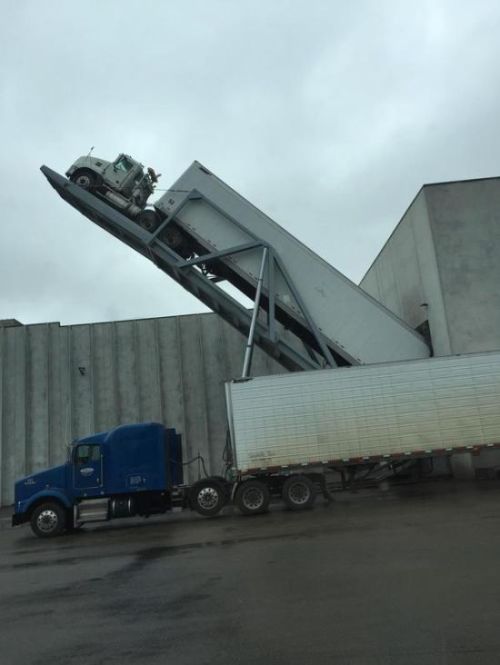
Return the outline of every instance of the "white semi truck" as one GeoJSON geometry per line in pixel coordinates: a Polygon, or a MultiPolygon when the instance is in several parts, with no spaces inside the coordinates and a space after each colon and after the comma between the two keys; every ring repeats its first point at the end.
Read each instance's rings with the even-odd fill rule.
{"type": "Polygon", "coordinates": [[[153,207],[147,207],[148,198],[154,191],[159,177],[150,166],[145,172],[143,165],[138,162],[128,155],[121,153],[113,162],[94,157],[90,153],[77,159],[66,172],[66,176],[74,183],[86,191],[102,197],[109,203],[132,219],[136,220],[142,227],[151,232],[159,225],[160,217],[153,207]]]}

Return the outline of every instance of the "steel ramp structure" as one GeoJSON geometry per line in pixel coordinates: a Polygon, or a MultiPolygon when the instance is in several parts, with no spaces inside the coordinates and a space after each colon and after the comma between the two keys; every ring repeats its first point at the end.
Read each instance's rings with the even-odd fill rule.
{"type": "Polygon", "coordinates": [[[159,227],[150,233],[106,203],[103,199],[83,190],[46,166],[40,168],[50,183],[65,200],[94,222],[148,258],[211,309],[248,337],[248,355],[244,363],[248,371],[254,342],[289,370],[299,370],[421,358],[429,356],[429,347],[417,333],[200,164],[195,161],[154,205],[164,218],[159,227]],[[226,282],[254,301],[254,310],[250,310],[223,289],[226,282]]]}

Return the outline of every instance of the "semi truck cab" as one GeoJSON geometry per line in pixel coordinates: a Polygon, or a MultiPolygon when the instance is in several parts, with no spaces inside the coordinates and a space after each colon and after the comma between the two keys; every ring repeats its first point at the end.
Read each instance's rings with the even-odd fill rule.
{"type": "Polygon", "coordinates": [[[35,534],[39,536],[49,536],[56,535],[66,529],[76,528],[85,523],[137,515],[147,516],[168,511],[177,505],[184,506],[186,494],[183,490],[183,467],[181,437],[174,428],[167,428],[157,423],[143,423],[123,426],[76,440],[69,448],[67,463],[24,477],[15,483],[15,511],[12,518],[13,526],[29,521],[35,534]]]}
{"type": "Polygon", "coordinates": [[[161,220],[159,213],[153,207],[146,208],[149,196],[153,193],[159,177],[150,166],[145,171],[143,165],[125,153],[122,153],[112,162],[89,155],[80,157],[72,164],[66,172],[66,176],[75,184],[88,191],[104,198],[106,201],[151,232],[158,226],[161,220]]]}

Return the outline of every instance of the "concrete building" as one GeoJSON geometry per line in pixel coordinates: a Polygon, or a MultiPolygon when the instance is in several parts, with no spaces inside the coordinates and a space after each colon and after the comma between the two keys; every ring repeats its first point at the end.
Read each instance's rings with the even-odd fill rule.
{"type": "MultiPolygon", "coordinates": [[[[223,382],[240,375],[246,340],[214,313],[155,319],[69,326],[53,323],[25,326],[11,318],[0,323],[0,504],[12,503],[14,480],[22,475],[65,460],[66,445],[74,438],[123,423],[153,420],[170,424],[182,432],[186,457],[203,454],[212,473],[219,473],[226,434],[223,382]]],[[[363,289],[431,340],[435,356],[500,349],[500,177],[490,179],[429,185],[421,189],[361,282],[363,289]]],[[[455,458],[455,474],[470,476],[478,467],[500,464],[499,455],[472,459],[469,455],[455,458]]],[[[261,375],[287,371],[256,348],[252,374],[261,375]]]]}
{"type": "Polygon", "coordinates": [[[362,280],[360,286],[414,328],[425,333],[428,327],[435,355],[459,354],[500,349],[500,178],[487,179],[427,185],[421,189],[362,280]]]}

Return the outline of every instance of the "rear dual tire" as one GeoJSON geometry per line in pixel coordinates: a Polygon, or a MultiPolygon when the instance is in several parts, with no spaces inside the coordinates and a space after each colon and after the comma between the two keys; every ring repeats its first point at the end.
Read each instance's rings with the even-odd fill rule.
{"type": "Polygon", "coordinates": [[[266,484],[261,481],[252,479],[243,482],[238,488],[235,495],[235,503],[242,514],[247,516],[265,513],[268,509],[270,501],[270,494],[269,489],[266,484]]]}
{"type": "Polygon", "coordinates": [[[314,484],[308,476],[300,475],[295,475],[288,478],[283,485],[282,492],[282,498],[288,509],[296,511],[311,508],[315,501],[317,492],[314,484]]]}
{"type": "Polygon", "coordinates": [[[160,225],[161,221],[160,217],[154,210],[148,209],[141,211],[137,217],[137,221],[142,228],[146,230],[150,233],[154,233],[160,225]]]}
{"type": "Polygon", "coordinates": [[[189,498],[191,508],[203,516],[208,517],[212,517],[218,514],[226,504],[228,500],[228,496],[223,481],[216,479],[209,479],[199,481],[193,485],[190,491],[189,498]]]}
{"type": "MultiPolygon", "coordinates": [[[[243,482],[238,488],[235,495],[235,503],[240,511],[244,515],[250,515],[261,514],[267,512],[271,498],[269,488],[266,483],[256,479],[252,479],[243,482]]],[[[290,477],[283,483],[282,492],[282,497],[287,508],[296,511],[311,508],[314,504],[317,493],[316,486],[310,478],[304,475],[295,475],[290,477]]]]}

